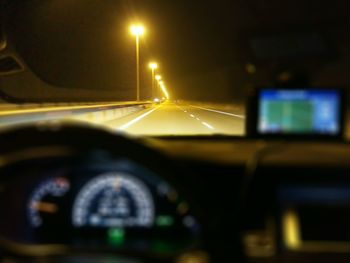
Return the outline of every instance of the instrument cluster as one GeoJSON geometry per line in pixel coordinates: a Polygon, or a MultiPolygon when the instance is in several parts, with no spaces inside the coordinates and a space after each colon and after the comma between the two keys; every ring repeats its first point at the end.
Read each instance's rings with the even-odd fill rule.
{"type": "MultiPolygon", "coordinates": [[[[21,176],[13,177],[9,176],[4,188],[0,195],[8,212],[0,221],[0,233],[2,237],[12,241],[31,245],[42,244],[62,244],[77,248],[86,248],[90,246],[106,249],[110,248],[130,251],[170,253],[187,249],[194,246],[199,239],[200,232],[200,226],[188,203],[171,184],[150,170],[126,158],[121,158],[117,160],[99,161],[84,160],[78,163],[62,165],[50,165],[31,169],[28,165],[22,168],[21,176]],[[10,226],[15,222],[22,227],[14,229],[10,226]]],[[[19,174],[17,169],[14,174],[19,174]]]]}

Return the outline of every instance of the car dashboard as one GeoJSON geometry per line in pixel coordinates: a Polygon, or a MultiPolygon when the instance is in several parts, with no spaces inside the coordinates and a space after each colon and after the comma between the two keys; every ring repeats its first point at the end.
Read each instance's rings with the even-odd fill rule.
{"type": "Polygon", "coordinates": [[[91,242],[102,248],[106,247],[133,250],[141,252],[168,251],[176,250],[190,245],[195,242],[199,227],[189,208],[188,204],[166,181],[139,165],[127,159],[115,159],[109,160],[108,153],[96,151],[88,154],[76,160],[65,157],[55,158],[46,161],[40,160],[40,167],[32,161],[25,165],[6,171],[6,175],[10,177],[5,189],[2,193],[2,201],[1,205],[7,213],[3,216],[1,227],[6,238],[27,244],[69,244],[76,248],[91,246],[91,242]]]}
{"type": "Polygon", "coordinates": [[[130,138],[93,127],[59,124],[55,123],[17,128],[1,133],[0,166],[0,205],[3,212],[0,221],[0,257],[18,262],[45,259],[51,262],[85,262],[86,257],[93,262],[112,258],[127,262],[231,262],[235,260],[243,262],[306,262],[310,261],[325,262],[332,260],[339,262],[348,262],[350,255],[350,229],[348,224],[350,217],[350,181],[348,177],[350,149],[346,142],[274,141],[227,137],[188,137],[130,138]]]}

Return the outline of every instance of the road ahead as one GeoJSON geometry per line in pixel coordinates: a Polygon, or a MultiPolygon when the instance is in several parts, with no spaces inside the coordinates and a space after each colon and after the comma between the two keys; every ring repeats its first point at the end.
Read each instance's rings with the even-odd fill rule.
{"type": "Polygon", "coordinates": [[[128,103],[81,105],[56,105],[41,107],[28,105],[27,107],[20,106],[7,107],[9,106],[0,107],[0,127],[6,127],[12,125],[45,121],[63,120],[88,122],[107,127],[113,130],[123,132],[134,135],[204,135],[213,134],[242,135],[244,132],[244,116],[241,109],[232,105],[217,105],[193,104],[186,102],[179,104],[168,102],[158,105],[153,104],[149,102],[141,103],[130,102],[128,103]]]}
{"type": "Polygon", "coordinates": [[[241,135],[244,133],[244,115],[229,111],[224,111],[197,105],[185,104],[164,103],[160,105],[156,105],[144,110],[132,114],[119,119],[112,120],[104,123],[103,124],[115,130],[122,131],[135,135],[190,135],[201,134],[205,135],[214,133],[218,134],[241,135]]]}

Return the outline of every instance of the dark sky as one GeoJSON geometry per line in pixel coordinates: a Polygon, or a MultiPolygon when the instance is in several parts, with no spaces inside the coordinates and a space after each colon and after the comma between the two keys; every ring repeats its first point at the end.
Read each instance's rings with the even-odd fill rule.
{"type": "MultiPolygon", "coordinates": [[[[132,90],[135,85],[134,38],[129,35],[128,28],[133,21],[141,21],[147,26],[147,33],[142,40],[141,50],[142,54],[142,86],[146,97],[150,81],[147,63],[154,58],[160,63],[162,74],[175,97],[186,99],[217,100],[234,100],[243,95],[246,86],[258,77],[248,75],[245,70],[246,64],[254,62],[267,68],[273,63],[264,64],[253,60],[247,46],[251,35],[274,32],[280,33],[290,29],[294,32],[310,28],[311,31],[322,29],[334,24],[335,29],[347,16],[346,1],[306,1],[290,0],[286,1],[268,0],[221,0],[217,1],[181,0],[74,0],[52,0],[48,1],[28,0],[12,0],[9,5],[8,30],[17,49],[29,65],[40,77],[53,84],[72,88],[107,89],[112,91],[121,90],[132,90]]],[[[261,79],[268,79],[263,69],[265,76],[261,79]]]]}

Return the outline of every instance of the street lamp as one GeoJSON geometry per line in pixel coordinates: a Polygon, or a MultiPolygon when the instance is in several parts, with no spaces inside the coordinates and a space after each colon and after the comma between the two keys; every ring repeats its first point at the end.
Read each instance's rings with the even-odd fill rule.
{"type": "Polygon", "coordinates": [[[162,79],[162,76],[160,75],[156,75],[155,78],[157,81],[157,90],[156,91],[157,95],[160,95],[160,83],[162,79]]]}
{"type": "Polygon", "coordinates": [[[154,98],[155,94],[155,71],[158,67],[158,64],[154,62],[151,62],[149,65],[150,68],[152,72],[152,95],[154,98]]]}
{"type": "Polygon", "coordinates": [[[162,95],[163,92],[164,94],[163,89],[165,88],[163,88],[165,85],[163,80],[162,79],[158,81],[159,87],[158,92],[158,96],[161,97],[162,95]]]}
{"type": "Polygon", "coordinates": [[[140,99],[140,47],[140,37],[145,34],[145,29],[142,25],[138,24],[139,25],[132,25],[130,28],[130,30],[131,34],[135,36],[136,40],[136,77],[137,101],[141,100],[140,99]]]}
{"type": "Polygon", "coordinates": [[[167,100],[169,100],[170,97],[168,92],[163,82],[160,84],[161,89],[167,100]]]}

